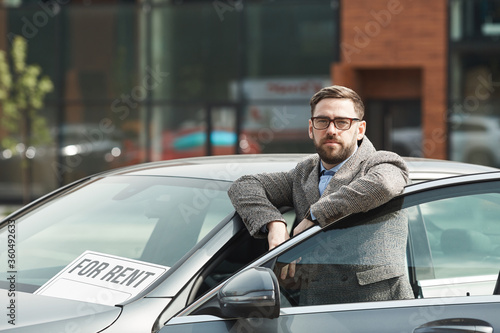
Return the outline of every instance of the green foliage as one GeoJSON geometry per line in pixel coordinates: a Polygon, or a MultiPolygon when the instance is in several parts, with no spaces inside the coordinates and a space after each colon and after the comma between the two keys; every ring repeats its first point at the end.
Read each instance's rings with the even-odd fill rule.
{"type": "Polygon", "coordinates": [[[13,41],[9,59],[5,51],[0,50],[0,105],[2,113],[2,119],[1,124],[8,133],[6,137],[2,139],[1,144],[4,148],[10,149],[15,153],[15,145],[22,141],[25,146],[47,144],[51,142],[51,135],[45,118],[37,113],[43,108],[45,95],[53,90],[53,85],[51,80],[46,76],[41,76],[42,69],[37,65],[30,65],[26,64],[27,42],[23,37],[16,36],[13,41]]]}

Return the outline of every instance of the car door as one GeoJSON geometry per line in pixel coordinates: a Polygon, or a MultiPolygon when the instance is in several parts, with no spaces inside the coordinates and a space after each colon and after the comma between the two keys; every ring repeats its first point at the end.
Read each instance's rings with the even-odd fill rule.
{"type": "MultiPolygon", "coordinates": [[[[488,332],[500,329],[500,298],[496,287],[500,261],[500,181],[497,175],[484,176],[470,176],[418,185],[409,188],[404,195],[383,206],[364,214],[351,216],[322,231],[317,227],[307,231],[266,255],[223,285],[218,287],[172,319],[161,329],[161,333],[184,332],[357,332],[435,332],[439,331],[488,332]],[[314,258],[323,265],[339,265],[339,257],[333,254],[343,249],[341,233],[355,234],[375,223],[385,223],[393,217],[395,212],[405,215],[409,231],[407,254],[407,272],[414,294],[412,299],[365,302],[305,302],[302,297],[307,290],[307,285],[301,282],[299,278],[310,275],[310,258],[314,258]],[[274,276],[278,284],[274,308],[255,302],[244,311],[231,315],[224,309],[228,304],[223,301],[228,292],[241,298],[236,302],[249,302],[248,295],[258,290],[272,291],[272,283],[252,289],[254,279],[242,278],[257,266],[268,269],[267,273],[263,271],[258,274],[274,276]],[[282,268],[295,265],[296,274],[295,279],[281,279],[282,268]],[[274,316],[272,309],[279,308],[279,316],[274,316]],[[240,294],[235,285],[242,289],[240,294]]],[[[333,293],[325,289],[324,293],[333,293]]]]}

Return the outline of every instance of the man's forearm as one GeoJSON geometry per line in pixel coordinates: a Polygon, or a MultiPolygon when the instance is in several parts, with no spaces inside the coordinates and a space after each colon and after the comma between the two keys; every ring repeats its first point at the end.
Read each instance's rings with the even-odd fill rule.
{"type": "Polygon", "coordinates": [[[267,224],[269,249],[270,250],[279,245],[285,241],[290,238],[288,232],[286,223],[285,223],[281,221],[272,221],[267,224]]]}
{"type": "Polygon", "coordinates": [[[236,180],[230,188],[228,194],[236,210],[242,218],[250,233],[254,236],[261,237],[267,236],[260,234],[260,229],[271,221],[279,221],[286,222],[278,208],[280,207],[293,205],[291,179],[293,179],[288,172],[277,172],[273,173],[268,173],[243,176],[236,180]]]}
{"type": "Polygon", "coordinates": [[[384,204],[403,191],[404,187],[407,183],[406,170],[393,167],[388,174],[392,177],[381,177],[379,172],[375,171],[357,179],[348,185],[344,186],[337,191],[323,198],[311,206],[311,210],[322,227],[334,222],[343,217],[354,213],[365,212],[384,204]]]}
{"type": "Polygon", "coordinates": [[[264,235],[260,234],[260,229],[271,221],[278,221],[285,222],[283,217],[278,208],[270,201],[262,184],[253,176],[244,176],[233,183],[228,192],[228,194],[236,210],[240,215],[251,235],[259,237],[267,237],[264,235]]]}

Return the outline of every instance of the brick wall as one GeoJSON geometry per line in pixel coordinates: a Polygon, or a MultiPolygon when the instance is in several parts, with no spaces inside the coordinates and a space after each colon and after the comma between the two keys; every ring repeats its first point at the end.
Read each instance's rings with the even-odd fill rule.
{"type": "Polygon", "coordinates": [[[347,85],[359,92],[363,98],[397,99],[421,97],[423,138],[422,146],[425,157],[447,159],[446,134],[447,85],[447,47],[448,43],[447,30],[447,0],[343,0],[341,4],[341,61],[332,65],[332,79],[335,84],[347,85]]]}

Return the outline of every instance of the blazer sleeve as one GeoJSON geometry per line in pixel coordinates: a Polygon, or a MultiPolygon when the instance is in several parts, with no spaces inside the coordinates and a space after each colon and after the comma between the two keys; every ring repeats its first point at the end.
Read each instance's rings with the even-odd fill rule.
{"type": "Polygon", "coordinates": [[[320,225],[324,227],[347,215],[367,211],[377,207],[387,202],[402,192],[405,186],[409,181],[409,173],[405,162],[400,156],[391,152],[379,151],[366,161],[360,171],[361,175],[348,184],[340,187],[337,191],[323,197],[311,207],[320,225]]]}
{"type": "Polygon", "coordinates": [[[286,222],[279,210],[279,207],[293,206],[293,170],[288,172],[266,173],[254,175],[247,175],[241,177],[233,183],[228,192],[233,205],[245,224],[251,235],[258,237],[266,237],[260,231],[263,226],[272,221],[281,221],[286,222]]]}

